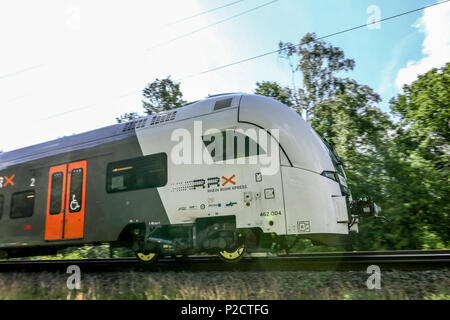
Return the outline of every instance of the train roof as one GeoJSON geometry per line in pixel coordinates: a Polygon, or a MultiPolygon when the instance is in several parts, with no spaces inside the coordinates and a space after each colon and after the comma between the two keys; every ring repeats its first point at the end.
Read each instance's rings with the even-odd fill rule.
{"type": "Polygon", "coordinates": [[[152,126],[159,126],[170,122],[182,120],[225,108],[233,107],[237,107],[242,93],[225,93],[223,94],[213,95],[201,100],[189,103],[182,107],[171,110],[153,114],[124,123],[120,123],[69,136],[65,136],[61,138],[6,152],[0,153],[0,170],[4,169],[10,166],[29,161],[57,154],[91,147],[112,141],[124,139],[128,136],[133,135],[136,129],[152,126]]]}

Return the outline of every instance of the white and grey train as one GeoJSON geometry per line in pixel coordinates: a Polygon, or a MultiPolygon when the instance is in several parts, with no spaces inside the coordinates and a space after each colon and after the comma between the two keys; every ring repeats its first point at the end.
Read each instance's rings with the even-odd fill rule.
{"type": "Polygon", "coordinates": [[[238,93],[218,95],[182,107],[123,123],[0,154],[0,252],[11,257],[52,253],[64,247],[93,243],[110,243],[112,247],[129,246],[142,261],[154,261],[159,256],[191,255],[201,252],[216,253],[225,261],[239,261],[247,251],[274,250],[287,247],[300,237],[329,245],[347,245],[351,236],[358,231],[358,215],[368,211],[372,214],[376,208],[373,203],[352,201],[342,164],[332,147],[315,132],[295,111],[272,98],[238,93]]]}

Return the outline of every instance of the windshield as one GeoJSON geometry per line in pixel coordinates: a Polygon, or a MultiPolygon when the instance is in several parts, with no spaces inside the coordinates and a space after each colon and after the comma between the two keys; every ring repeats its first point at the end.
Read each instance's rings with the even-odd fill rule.
{"type": "Polygon", "coordinates": [[[332,160],[333,165],[336,171],[337,172],[345,178],[346,177],[342,166],[342,163],[339,157],[333,147],[326,139],[319,135],[319,136],[323,142],[327,149],[330,156],[332,160]]]}

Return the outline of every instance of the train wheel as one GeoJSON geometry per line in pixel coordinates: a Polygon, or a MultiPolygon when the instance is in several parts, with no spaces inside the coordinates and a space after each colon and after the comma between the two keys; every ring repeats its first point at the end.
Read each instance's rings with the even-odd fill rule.
{"type": "Polygon", "coordinates": [[[158,258],[158,253],[154,252],[146,253],[140,252],[136,252],[136,257],[141,261],[146,263],[150,263],[155,262],[158,258]]]}
{"type": "Polygon", "coordinates": [[[220,251],[219,250],[218,255],[220,259],[226,262],[232,263],[240,261],[245,255],[246,249],[245,245],[243,244],[237,248],[233,251],[220,251]]]}

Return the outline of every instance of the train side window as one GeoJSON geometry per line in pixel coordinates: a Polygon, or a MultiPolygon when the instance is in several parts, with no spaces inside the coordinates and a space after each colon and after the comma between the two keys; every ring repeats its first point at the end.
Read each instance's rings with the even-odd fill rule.
{"type": "Polygon", "coordinates": [[[2,195],[0,195],[0,220],[2,217],[3,212],[4,196],[2,195]]]}
{"type": "Polygon", "coordinates": [[[223,131],[219,134],[203,135],[203,142],[214,161],[219,161],[247,157],[266,153],[265,151],[258,143],[248,136],[241,133],[229,130],[230,131],[223,131]],[[222,145],[220,145],[218,138],[222,140],[222,145]],[[216,144],[211,145],[212,141],[216,144]]]}
{"type": "Polygon", "coordinates": [[[60,213],[62,205],[62,200],[63,178],[63,172],[56,172],[52,175],[51,188],[50,209],[50,214],[56,214],[60,213]]]}
{"type": "Polygon", "coordinates": [[[107,172],[106,191],[110,193],[128,191],[149,188],[161,187],[167,184],[167,156],[165,152],[151,155],[114,162],[107,165],[107,172]]]}
{"type": "Polygon", "coordinates": [[[27,191],[13,193],[11,202],[11,206],[10,217],[13,218],[19,218],[30,217],[33,215],[35,198],[35,190],[29,190],[27,191]]]}

